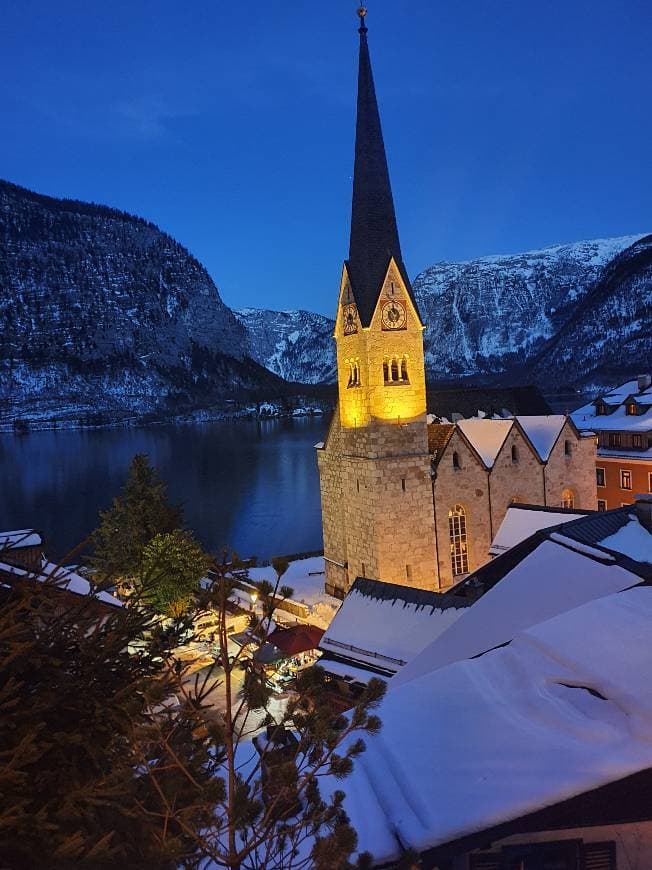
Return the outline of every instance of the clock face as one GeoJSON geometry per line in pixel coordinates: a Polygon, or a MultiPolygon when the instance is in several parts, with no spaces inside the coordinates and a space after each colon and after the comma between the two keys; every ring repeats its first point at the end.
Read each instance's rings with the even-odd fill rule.
{"type": "Polygon", "coordinates": [[[401,329],[405,328],[407,319],[405,306],[400,301],[390,301],[383,304],[382,315],[382,325],[383,329],[392,330],[401,329]]]}
{"type": "Polygon", "coordinates": [[[343,307],[343,317],[344,335],[350,335],[357,332],[357,326],[358,322],[357,311],[355,304],[348,304],[343,307]]]}

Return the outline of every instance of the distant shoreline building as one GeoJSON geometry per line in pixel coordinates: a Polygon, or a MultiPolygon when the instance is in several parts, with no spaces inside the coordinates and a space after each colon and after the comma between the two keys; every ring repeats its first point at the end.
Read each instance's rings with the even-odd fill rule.
{"type": "Polygon", "coordinates": [[[325,441],[318,448],[327,592],[342,598],[358,576],[433,591],[448,588],[488,560],[491,543],[511,501],[595,509],[594,438],[582,437],[568,417],[533,413],[521,416],[518,408],[496,408],[488,390],[484,392],[485,415],[497,411],[498,419],[441,419],[428,419],[422,320],[403,261],[367,41],[366,11],[361,8],[355,159],[349,254],[342,271],[335,328],[339,401],[325,441]]]}

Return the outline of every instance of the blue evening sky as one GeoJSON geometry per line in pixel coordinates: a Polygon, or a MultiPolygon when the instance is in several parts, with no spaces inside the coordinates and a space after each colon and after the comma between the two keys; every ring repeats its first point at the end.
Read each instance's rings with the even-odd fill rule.
{"type": "MultiPolygon", "coordinates": [[[[354,0],[251,0],[247,2],[154,0],[3,0],[0,38],[0,176],[43,193],[105,203],[148,218],[182,242],[205,264],[231,306],[303,307],[332,315],[342,260],[347,256],[357,63],[357,23],[354,0]]],[[[652,115],[650,111],[652,6],[648,0],[465,0],[369,0],[369,35],[405,259],[411,275],[437,260],[514,252],[560,242],[652,230],[652,115]]]]}

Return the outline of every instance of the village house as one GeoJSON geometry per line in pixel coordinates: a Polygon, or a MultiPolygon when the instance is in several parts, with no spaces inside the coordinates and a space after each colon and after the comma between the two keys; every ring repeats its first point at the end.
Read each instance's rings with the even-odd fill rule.
{"type": "Polygon", "coordinates": [[[103,615],[108,607],[121,606],[121,602],[107,591],[95,591],[88,579],[80,574],[78,570],[49,561],[45,553],[41,534],[32,528],[5,532],[0,532],[0,584],[5,591],[9,591],[17,581],[34,584],[47,583],[61,592],[61,607],[65,608],[67,599],[72,601],[71,596],[88,596],[90,606],[96,610],[99,615],[103,615]]]}
{"type": "Polygon", "coordinates": [[[636,379],[625,383],[575,411],[572,416],[577,427],[582,430],[589,430],[595,433],[598,444],[596,460],[597,508],[602,511],[628,504],[634,500],[635,494],[652,492],[652,375],[643,373],[636,379]]]}
{"type": "Polygon", "coordinates": [[[367,41],[365,10],[361,9],[359,69],[354,176],[349,254],[342,269],[334,334],[337,353],[338,404],[324,443],[317,445],[326,569],[326,592],[342,599],[358,576],[433,591],[445,590],[487,560],[492,539],[511,501],[595,509],[594,438],[583,438],[571,421],[560,415],[547,415],[544,406],[526,411],[504,390],[504,398],[475,395],[466,400],[443,395],[429,408],[426,390],[423,332],[426,328],[403,261],[367,41]],[[473,414],[483,411],[483,419],[458,419],[456,404],[474,407],[473,414]],[[428,418],[428,409],[439,415],[428,418]]]}

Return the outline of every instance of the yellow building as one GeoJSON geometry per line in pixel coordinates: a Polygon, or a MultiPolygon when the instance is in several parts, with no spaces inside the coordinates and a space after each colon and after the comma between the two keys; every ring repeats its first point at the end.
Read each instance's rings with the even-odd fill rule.
{"type": "MultiPolygon", "coordinates": [[[[445,588],[488,558],[493,516],[500,516],[507,508],[506,492],[538,493],[540,485],[527,486],[525,476],[542,479],[538,462],[510,463],[507,475],[522,478],[490,489],[491,470],[482,464],[469,462],[465,474],[457,467],[448,484],[436,451],[434,430],[427,424],[423,324],[403,261],[367,41],[365,9],[361,9],[355,160],[349,254],[342,271],[334,336],[337,348],[339,402],[324,445],[318,448],[327,591],[342,597],[358,576],[433,590],[445,588]],[[467,518],[472,519],[477,533],[474,543],[467,518]]],[[[593,453],[587,459],[592,492],[577,497],[578,505],[594,506],[593,453]]],[[[577,456],[589,455],[585,445],[577,456]]]]}

